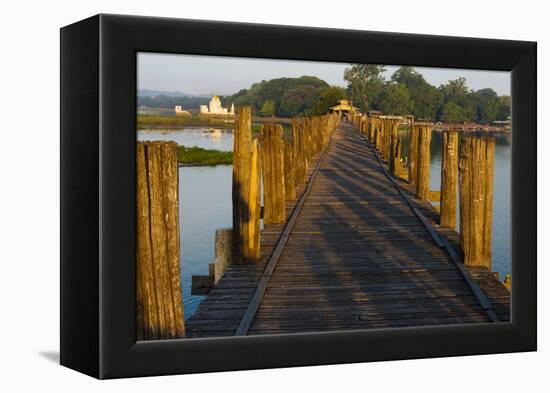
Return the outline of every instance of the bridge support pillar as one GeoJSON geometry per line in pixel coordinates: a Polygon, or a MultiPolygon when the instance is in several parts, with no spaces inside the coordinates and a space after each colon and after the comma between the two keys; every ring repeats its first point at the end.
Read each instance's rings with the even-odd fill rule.
{"type": "Polygon", "coordinates": [[[409,139],[409,154],[408,161],[409,175],[408,180],[411,185],[416,185],[417,173],[418,148],[418,136],[419,130],[412,122],[411,125],[409,139]]]}
{"type": "Polygon", "coordinates": [[[233,171],[232,199],[233,203],[233,264],[239,264],[254,263],[259,257],[259,239],[260,233],[259,229],[260,213],[260,154],[257,142],[252,143],[251,124],[251,107],[241,107],[239,112],[234,134],[233,171]]]}
{"type": "Polygon", "coordinates": [[[495,138],[466,137],[462,139],[460,158],[460,242],[464,255],[464,266],[484,266],[491,270],[492,264],[491,246],[492,226],[493,182],[495,138]]]}
{"type": "Polygon", "coordinates": [[[138,142],[136,159],[137,177],[136,217],[137,221],[137,256],[136,277],[137,333],[138,340],[153,340],[184,337],[185,333],[183,303],[180,278],[180,251],[179,226],[177,144],[173,142],[138,142]]]}
{"type": "MultiPolygon", "coordinates": [[[[262,173],[264,192],[264,224],[279,224],[286,222],[285,197],[284,157],[284,149],[283,130],[281,125],[275,124],[264,124],[261,129],[262,157],[262,173]]],[[[313,138],[308,138],[311,143],[313,138]]]]}
{"type": "Polygon", "coordinates": [[[441,176],[440,212],[440,225],[445,227],[456,228],[456,213],[457,195],[458,173],[458,132],[454,131],[443,131],[442,153],[441,176]]]}
{"type": "Polygon", "coordinates": [[[418,134],[417,166],[416,187],[417,195],[418,199],[425,201],[429,200],[430,169],[430,153],[431,131],[431,127],[425,126],[420,126],[418,134]]]}

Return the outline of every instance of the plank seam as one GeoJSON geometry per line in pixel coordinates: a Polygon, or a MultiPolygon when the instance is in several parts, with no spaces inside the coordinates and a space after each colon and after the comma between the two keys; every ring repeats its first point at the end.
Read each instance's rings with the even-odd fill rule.
{"type": "Polygon", "coordinates": [[[428,231],[439,248],[444,248],[470,288],[482,307],[485,311],[492,322],[500,322],[500,320],[493,308],[489,299],[469,273],[461,262],[459,257],[453,247],[446,239],[442,239],[432,227],[429,223],[424,215],[414,206],[412,202],[392,176],[388,173],[383,164],[378,153],[371,143],[361,134],[359,136],[368,146],[377,158],[379,165],[385,175],[397,189],[401,195],[405,200],[411,209],[428,231]]]}
{"type": "Polygon", "coordinates": [[[285,224],[283,231],[272,253],[252,298],[242,319],[238,327],[235,332],[235,336],[242,336],[247,335],[265,293],[267,286],[292,230],[299,214],[305,202],[305,200],[310,193],[316,176],[319,171],[322,162],[325,158],[332,143],[333,139],[331,134],[330,140],[313,170],[310,176],[305,189],[302,195],[295,206],[288,220],[285,224]]]}

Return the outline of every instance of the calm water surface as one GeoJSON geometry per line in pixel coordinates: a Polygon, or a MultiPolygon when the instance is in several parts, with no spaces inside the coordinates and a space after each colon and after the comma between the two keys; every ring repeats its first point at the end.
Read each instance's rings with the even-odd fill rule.
{"type": "MultiPolygon", "coordinates": [[[[180,222],[182,279],[185,313],[186,318],[191,317],[204,296],[191,296],[191,276],[208,274],[208,264],[214,260],[215,229],[231,227],[232,223],[231,188],[232,166],[216,166],[214,167],[179,167],[179,189],[180,197],[179,216],[180,222]]],[[[501,279],[510,271],[511,250],[510,245],[511,236],[510,203],[510,134],[495,135],[497,140],[495,155],[493,234],[493,270],[498,271],[501,279]]],[[[158,129],[138,131],[138,140],[172,140],[182,145],[229,151],[233,149],[233,136],[231,130],[214,129],[205,127],[191,127],[171,130],[158,129]]],[[[441,144],[441,134],[433,132],[431,146],[431,190],[440,190],[441,144]]],[[[403,157],[408,156],[408,132],[402,132],[404,150],[403,157]]]]}

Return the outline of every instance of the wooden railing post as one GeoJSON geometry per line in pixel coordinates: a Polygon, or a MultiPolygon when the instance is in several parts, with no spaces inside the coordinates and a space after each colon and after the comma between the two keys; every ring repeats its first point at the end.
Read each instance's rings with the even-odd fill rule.
{"type": "Polygon", "coordinates": [[[408,180],[411,185],[416,185],[417,172],[418,148],[418,136],[419,130],[412,122],[411,124],[409,138],[409,155],[408,160],[409,176],[408,180]]]}
{"type": "Polygon", "coordinates": [[[382,150],[381,149],[382,132],[381,129],[381,119],[378,118],[377,121],[375,132],[375,146],[378,151],[382,150]]]}
{"type": "Polygon", "coordinates": [[[395,121],[387,119],[389,120],[386,120],[387,124],[386,139],[386,155],[388,163],[388,166],[391,160],[392,156],[392,144],[393,126],[394,122],[395,121]]]}
{"type": "Polygon", "coordinates": [[[390,135],[390,146],[389,165],[390,173],[396,177],[398,171],[397,169],[399,158],[397,155],[398,135],[398,121],[392,121],[389,125],[390,135]]]}
{"type": "Polygon", "coordinates": [[[401,177],[403,172],[403,165],[401,161],[402,147],[402,143],[401,138],[397,137],[397,141],[395,154],[394,158],[395,162],[394,166],[395,170],[394,176],[399,177],[401,177]]]}
{"type": "Polygon", "coordinates": [[[250,202],[249,211],[248,234],[247,245],[249,250],[246,255],[248,262],[257,262],[260,258],[260,229],[261,207],[261,149],[258,139],[254,139],[252,143],[251,166],[250,177],[249,204],[250,202]]]}
{"type": "Polygon", "coordinates": [[[284,158],[284,151],[283,130],[281,125],[270,124],[266,124],[262,126],[260,133],[262,157],[262,173],[264,192],[264,214],[263,216],[264,224],[273,224],[282,223],[286,222],[285,199],[284,158]]]}
{"type": "Polygon", "coordinates": [[[250,253],[254,248],[253,244],[259,243],[259,234],[253,228],[259,227],[260,214],[259,203],[260,194],[258,185],[260,175],[258,170],[252,168],[259,165],[259,154],[258,152],[254,163],[252,159],[253,151],[251,128],[251,107],[242,107],[239,111],[234,134],[233,169],[233,187],[232,191],[233,209],[233,264],[245,264],[254,262],[256,258],[250,253]],[[251,234],[255,237],[250,238],[251,234]]]}
{"type": "Polygon", "coordinates": [[[294,159],[294,151],[293,142],[284,141],[284,175],[285,195],[285,199],[291,201],[296,199],[296,174],[295,176],[296,169],[294,159]]]}
{"type": "Polygon", "coordinates": [[[417,170],[416,185],[417,195],[418,199],[427,201],[429,198],[430,172],[430,153],[431,131],[431,127],[423,126],[419,128],[418,143],[417,170]]]}
{"type": "Polygon", "coordinates": [[[381,145],[380,149],[381,151],[381,155],[384,160],[387,160],[386,147],[386,120],[384,119],[382,120],[381,121],[381,145]]]}
{"type": "Polygon", "coordinates": [[[467,137],[462,139],[460,159],[460,242],[464,255],[464,266],[485,266],[490,270],[492,266],[491,244],[492,230],[493,177],[495,138],[488,138],[467,137]]]}
{"type": "Polygon", "coordinates": [[[215,249],[214,272],[214,285],[220,280],[223,275],[225,271],[232,263],[232,256],[233,240],[232,242],[233,228],[223,228],[215,230],[215,249]]]}
{"type": "Polygon", "coordinates": [[[441,177],[440,212],[440,226],[452,228],[456,228],[456,208],[458,176],[458,132],[454,131],[443,131],[442,152],[441,177]]]}
{"type": "Polygon", "coordinates": [[[184,337],[185,333],[183,303],[181,285],[178,188],[177,144],[173,142],[138,142],[137,147],[137,270],[136,278],[137,295],[137,335],[139,340],[152,340],[184,337]]]}

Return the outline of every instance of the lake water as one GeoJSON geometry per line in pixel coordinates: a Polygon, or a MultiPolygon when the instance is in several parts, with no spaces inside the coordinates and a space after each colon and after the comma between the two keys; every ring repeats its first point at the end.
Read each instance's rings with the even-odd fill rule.
{"type": "MultiPolygon", "coordinates": [[[[179,167],[179,183],[180,203],[179,210],[181,246],[182,284],[186,319],[193,315],[204,296],[191,296],[191,275],[207,275],[209,263],[213,262],[215,233],[216,229],[231,227],[232,221],[231,189],[232,184],[232,166],[217,166],[213,167],[179,167]]],[[[501,279],[510,271],[511,248],[510,203],[510,139],[509,134],[496,135],[497,141],[495,155],[494,182],[493,247],[493,270],[498,271],[501,279]]],[[[182,145],[229,151],[233,149],[233,136],[231,131],[201,127],[189,127],[182,129],[174,129],[138,130],[138,140],[172,140],[182,145]]],[[[441,144],[441,134],[433,132],[431,146],[431,190],[440,190],[441,144]]],[[[403,139],[403,155],[407,157],[408,136],[405,132],[399,134],[403,139]]]]}

